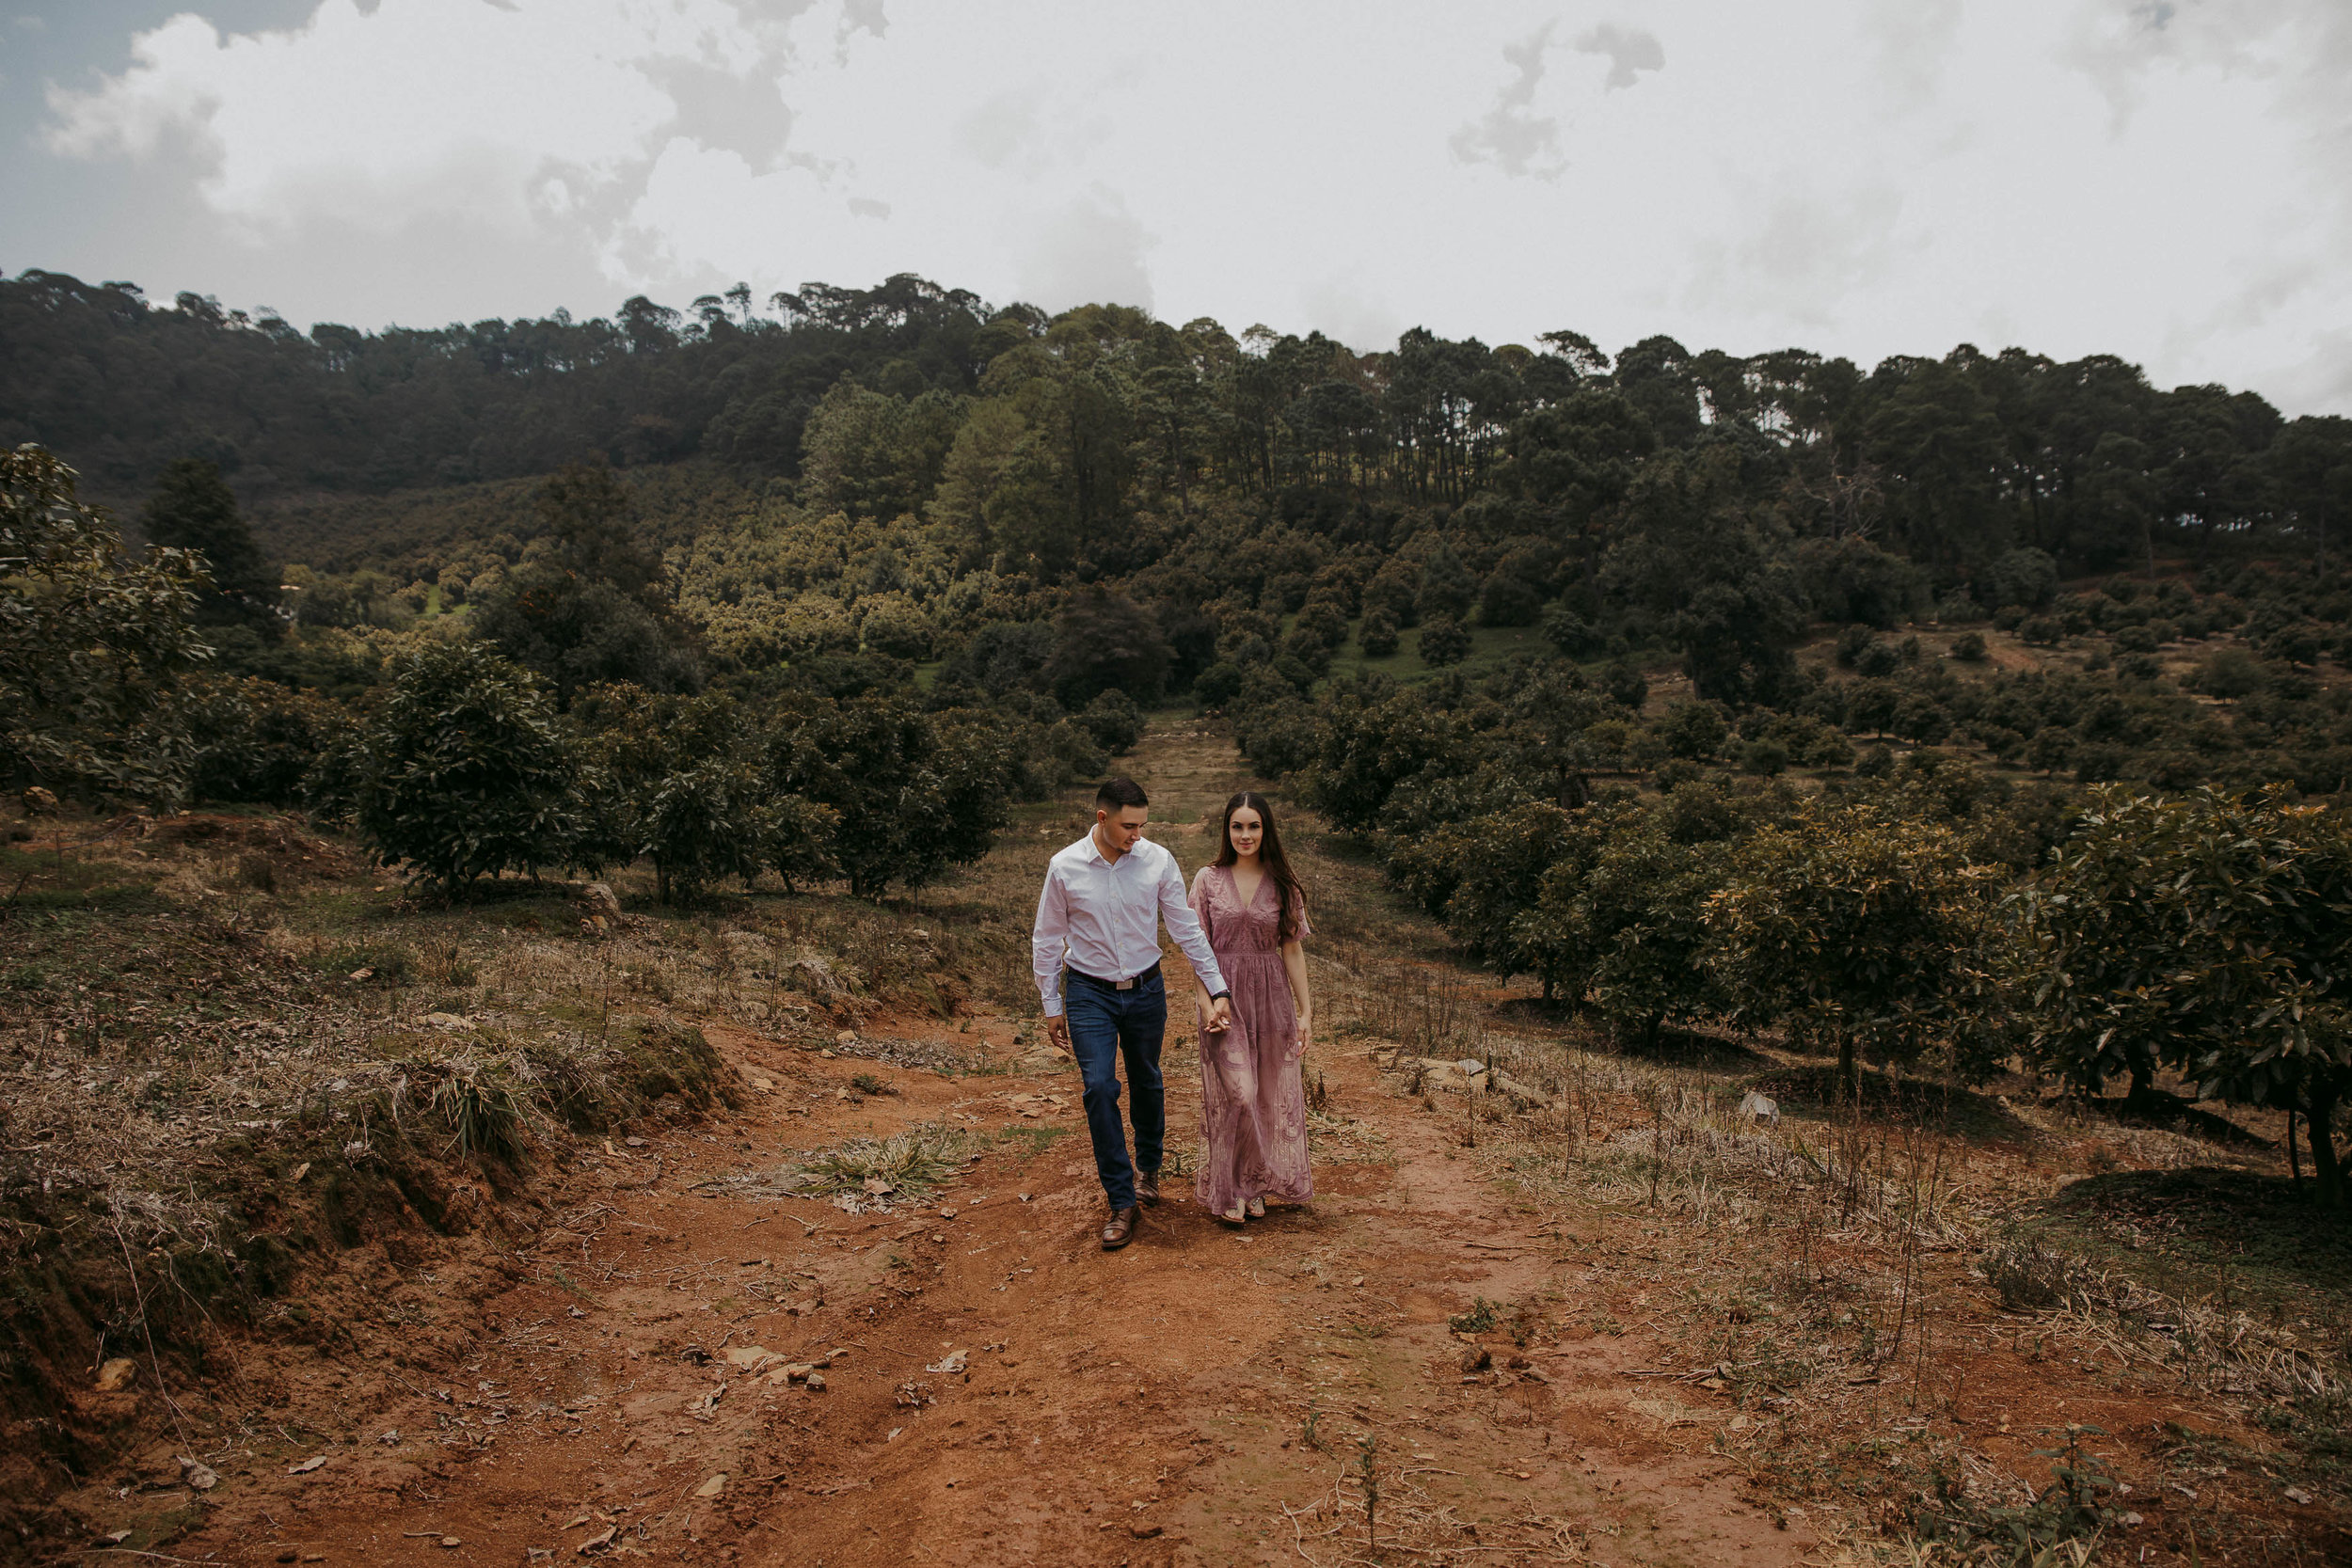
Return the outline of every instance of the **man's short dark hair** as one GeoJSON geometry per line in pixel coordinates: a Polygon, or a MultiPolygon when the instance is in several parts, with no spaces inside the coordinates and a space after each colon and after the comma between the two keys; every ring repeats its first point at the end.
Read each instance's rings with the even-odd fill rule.
{"type": "Polygon", "coordinates": [[[1149,801],[1146,792],[1129,777],[1120,776],[1109,779],[1097,790],[1096,802],[1098,809],[1115,812],[1130,807],[1138,808],[1148,807],[1149,801]]]}

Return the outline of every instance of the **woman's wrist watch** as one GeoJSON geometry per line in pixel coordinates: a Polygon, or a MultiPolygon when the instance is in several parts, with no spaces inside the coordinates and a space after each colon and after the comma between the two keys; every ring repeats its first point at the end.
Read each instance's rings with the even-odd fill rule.
{"type": "Polygon", "coordinates": [[[1230,999],[1232,992],[1228,990],[1221,990],[1209,993],[1209,998],[1212,1002],[1230,999]]]}

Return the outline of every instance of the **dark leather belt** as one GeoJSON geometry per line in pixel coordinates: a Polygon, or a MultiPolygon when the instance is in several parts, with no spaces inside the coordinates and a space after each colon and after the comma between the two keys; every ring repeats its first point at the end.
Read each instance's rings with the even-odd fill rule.
{"type": "Polygon", "coordinates": [[[1114,981],[1094,976],[1073,969],[1066,969],[1070,977],[1087,981],[1097,986],[1116,990],[1129,990],[1147,980],[1159,976],[1162,967],[1161,963],[1155,963],[1148,969],[1128,979],[1114,981]]]}

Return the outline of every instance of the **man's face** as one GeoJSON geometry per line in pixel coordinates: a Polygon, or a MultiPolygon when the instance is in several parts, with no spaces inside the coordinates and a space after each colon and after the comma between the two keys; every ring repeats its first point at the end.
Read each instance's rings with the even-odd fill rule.
{"type": "Polygon", "coordinates": [[[1148,818],[1148,808],[1130,806],[1114,812],[1098,808],[1097,822],[1104,846],[1122,854],[1129,852],[1142,836],[1148,818]]]}

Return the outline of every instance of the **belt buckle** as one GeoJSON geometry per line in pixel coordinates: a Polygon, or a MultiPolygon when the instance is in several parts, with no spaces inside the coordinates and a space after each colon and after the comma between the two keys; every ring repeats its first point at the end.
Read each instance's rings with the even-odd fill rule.
{"type": "Polygon", "coordinates": [[[1114,981],[1115,989],[1120,990],[1131,990],[1136,983],[1134,977],[1114,981]]]}

